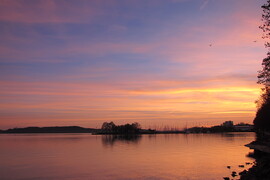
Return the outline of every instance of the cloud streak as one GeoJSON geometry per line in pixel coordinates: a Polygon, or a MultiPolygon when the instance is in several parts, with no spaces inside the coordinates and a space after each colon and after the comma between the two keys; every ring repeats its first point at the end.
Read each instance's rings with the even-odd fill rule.
{"type": "Polygon", "coordinates": [[[210,0],[204,0],[202,4],[199,9],[201,10],[205,9],[208,4],[210,0]]]}

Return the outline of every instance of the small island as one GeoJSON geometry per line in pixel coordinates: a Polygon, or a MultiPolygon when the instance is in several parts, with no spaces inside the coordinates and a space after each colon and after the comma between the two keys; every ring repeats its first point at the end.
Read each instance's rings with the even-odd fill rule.
{"type": "Polygon", "coordinates": [[[111,134],[113,135],[122,134],[126,135],[131,134],[154,134],[158,132],[156,130],[148,129],[149,130],[142,129],[140,124],[136,122],[131,124],[119,125],[115,125],[114,122],[104,122],[102,125],[101,129],[94,134],[101,134],[99,135],[106,134],[111,134]]]}

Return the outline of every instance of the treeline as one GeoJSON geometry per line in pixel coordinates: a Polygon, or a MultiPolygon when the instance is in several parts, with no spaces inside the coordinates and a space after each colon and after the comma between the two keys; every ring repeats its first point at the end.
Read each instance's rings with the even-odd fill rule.
{"type": "Polygon", "coordinates": [[[263,38],[265,41],[265,46],[268,50],[267,57],[263,59],[262,64],[262,70],[259,71],[258,76],[258,84],[263,84],[262,92],[260,98],[256,101],[257,105],[257,111],[256,116],[254,120],[254,125],[256,132],[256,140],[247,145],[249,147],[254,150],[253,157],[257,161],[255,161],[253,166],[247,171],[245,170],[241,172],[240,180],[250,180],[252,179],[257,180],[266,179],[270,179],[270,136],[270,44],[269,40],[270,36],[270,0],[267,0],[265,4],[262,6],[263,12],[262,17],[263,23],[260,27],[263,31],[263,38]]]}
{"type": "Polygon", "coordinates": [[[256,83],[263,85],[262,92],[260,98],[256,101],[257,105],[257,111],[256,116],[254,120],[254,124],[255,128],[258,133],[265,131],[270,131],[270,45],[269,41],[270,37],[270,1],[266,1],[268,2],[262,6],[263,10],[262,18],[263,22],[263,23],[260,27],[263,31],[263,38],[265,41],[265,46],[268,50],[267,57],[263,59],[262,64],[262,68],[258,73],[258,82],[256,83]]]}
{"type": "Polygon", "coordinates": [[[262,94],[260,98],[257,102],[257,111],[256,116],[254,120],[254,125],[257,131],[270,131],[270,89],[269,87],[267,88],[263,88],[262,90],[262,94]]]}

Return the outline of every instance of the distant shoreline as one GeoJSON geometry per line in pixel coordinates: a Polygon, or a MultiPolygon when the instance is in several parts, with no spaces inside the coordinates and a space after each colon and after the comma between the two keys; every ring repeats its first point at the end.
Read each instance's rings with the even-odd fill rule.
{"type": "Polygon", "coordinates": [[[238,132],[254,132],[253,129],[247,131],[231,129],[220,129],[217,131],[211,131],[211,128],[213,127],[208,128],[202,127],[195,127],[191,128],[181,131],[180,130],[176,131],[162,131],[147,129],[141,129],[139,132],[135,133],[118,133],[102,132],[102,129],[86,128],[78,126],[54,126],[52,127],[32,127],[18,128],[14,128],[6,130],[0,130],[0,134],[43,134],[48,133],[46,134],[55,133],[60,133],[58,134],[65,133],[87,133],[95,135],[130,135],[151,134],[212,134],[217,133],[238,132]],[[196,131],[193,130],[195,129],[196,131]]]}
{"type": "Polygon", "coordinates": [[[52,127],[32,127],[18,128],[14,128],[6,130],[0,130],[0,134],[21,134],[32,133],[30,134],[37,133],[93,133],[98,131],[100,129],[89,128],[85,128],[78,126],[54,126],[52,127]]]}

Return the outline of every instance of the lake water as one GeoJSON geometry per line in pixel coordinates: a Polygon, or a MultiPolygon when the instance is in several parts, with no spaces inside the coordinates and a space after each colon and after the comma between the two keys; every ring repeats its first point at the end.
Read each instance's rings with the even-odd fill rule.
{"type": "Polygon", "coordinates": [[[254,133],[228,133],[224,134],[173,134],[143,135],[138,137],[128,138],[83,134],[30,134],[8,135],[0,135],[0,180],[89,180],[115,179],[119,180],[130,179],[156,180],[160,179],[209,180],[223,179],[223,177],[230,175],[231,171],[237,171],[246,169],[251,166],[245,166],[245,168],[239,168],[238,165],[254,161],[246,156],[251,151],[243,145],[254,140],[254,133]],[[229,165],[233,167],[230,170],[225,167],[229,165]]]}

